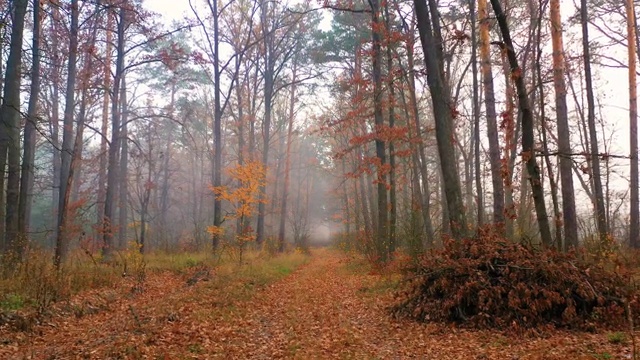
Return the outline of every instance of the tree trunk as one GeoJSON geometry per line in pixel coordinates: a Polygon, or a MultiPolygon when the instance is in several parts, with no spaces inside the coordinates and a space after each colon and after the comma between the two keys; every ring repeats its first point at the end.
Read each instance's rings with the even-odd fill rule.
{"type": "Polygon", "coordinates": [[[519,67],[505,15],[502,10],[501,5],[499,0],[490,0],[497,18],[511,68],[511,77],[515,84],[518,97],[518,102],[522,117],[522,158],[526,165],[533,196],[541,239],[544,246],[551,246],[552,240],[546,209],[544,194],[541,181],[540,170],[537,163],[534,146],[534,134],[533,115],[530,108],[524,81],[524,75],[522,69],[519,67]]]}
{"type": "Polygon", "coordinates": [[[32,60],[30,94],[27,117],[24,133],[24,145],[19,198],[19,238],[27,240],[27,236],[30,226],[31,211],[33,195],[35,150],[37,129],[36,124],[38,116],[38,104],[40,93],[40,49],[41,23],[40,19],[41,13],[40,1],[34,1],[33,6],[33,27],[32,60]]]}
{"type": "Polygon", "coordinates": [[[106,189],[105,187],[107,180],[107,166],[108,160],[107,139],[109,116],[110,88],[111,86],[111,63],[112,41],[113,16],[111,11],[107,11],[105,15],[107,17],[106,28],[106,46],[103,71],[103,93],[102,113],[99,164],[98,181],[97,217],[97,229],[105,229],[104,216],[106,189]]]}
{"type": "MultiPolygon", "coordinates": [[[[267,28],[269,7],[269,2],[263,0],[260,5],[262,13],[262,22],[265,51],[265,56],[264,60],[265,64],[264,79],[264,102],[263,137],[263,149],[262,160],[266,175],[268,171],[268,158],[270,136],[270,132],[274,91],[274,72],[275,68],[274,49],[274,32],[267,28]]],[[[266,180],[260,185],[259,196],[261,201],[258,205],[258,215],[256,229],[256,242],[259,246],[265,239],[266,193],[266,180]]]]}
{"type": "Polygon", "coordinates": [[[627,0],[627,7],[628,58],[629,66],[629,97],[630,109],[629,114],[630,122],[629,126],[630,132],[630,166],[631,170],[630,183],[630,221],[629,244],[634,248],[640,248],[640,214],[639,191],[638,147],[637,122],[637,95],[636,60],[637,51],[636,46],[637,35],[636,30],[635,10],[633,0],[627,0]]]}
{"type": "Polygon", "coordinates": [[[547,120],[545,110],[545,96],[541,65],[542,46],[541,41],[541,26],[539,26],[537,33],[537,56],[535,64],[538,92],[539,92],[540,106],[541,132],[544,155],[544,159],[547,169],[551,192],[554,215],[555,223],[555,239],[556,245],[559,251],[563,250],[567,246],[563,246],[562,235],[562,217],[559,206],[557,184],[553,172],[549,151],[547,131],[547,120]]]}
{"type": "Polygon", "coordinates": [[[414,42],[413,37],[409,37],[407,44],[408,80],[412,115],[412,119],[414,123],[416,136],[419,140],[418,144],[419,166],[420,175],[422,179],[422,200],[421,198],[423,218],[428,246],[432,246],[434,242],[435,236],[430,212],[431,208],[430,204],[431,196],[428,175],[428,166],[425,151],[425,145],[424,140],[421,134],[421,129],[418,104],[416,93],[414,63],[414,42]]]}
{"type": "MultiPolygon", "coordinates": [[[[389,214],[388,247],[387,252],[391,255],[395,252],[396,248],[397,206],[396,169],[395,151],[394,140],[389,140],[389,214]]],[[[392,44],[388,38],[386,48],[387,64],[387,80],[388,102],[389,129],[392,130],[395,126],[395,78],[393,66],[392,44]]],[[[386,18],[385,25],[387,32],[387,37],[391,37],[392,30],[389,12],[389,2],[385,0],[384,4],[385,18],[386,18]]]]}
{"type": "Polygon", "coordinates": [[[573,181],[571,151],[570,131],[568,123],[568,114],[566,98],[567,92],[564,74],[565,72],[563,38],[563,33],[560,10],[560,0],[551,0],[550,5],[550,23],[552,39],[553,55],[553,77],[556,96],[555,95],[557,124],[558,148],[560,155],[560,172],[562,199],[564,242],[566,249],[578,246],[578,241],[577,222],[573,181]]]}
{"type": "MultiPolygon", "coordinates": [[[[477,227],[482,226],[484,221],[484,207],[483,200],[484,194],[482,190],[480,152],[480,113],[478,85],[477,49],[476,13],[476,0],[469,0],[472,29],[471,38],[472,56],[473,98],[474,137],[475,181],[477,201],[477,227]]],[[[495,206],[496,201],[494,199],[494,212],[496,211],[495,206]]],[[[494,197],[496,197],[496,189],[494,189],[494,197]]],[[[486,3],[485,5],[485,13],[486,11],[486,3]]]]}
{"type": "Polygon", "coordinates": [[[68,210],[72,181],[71,170],[72,160],[74,153],[73,125],[75,106],[75,88],[77,72],[78,33],[79,19],[79,7],[78,0],[72,0],[71,7],[71,21],[70,32],[69,55],[67,73],[67,80],[66,95],[63,125],[63,136],[61,160],[60,183],[60,189],[58,205],[58,231],[56,239],[56,245],[54,263],[58,269],[64,261],[67,253],[68,243],[68,218],[69,214],[68,210]]]}
{"type": "Polygon", "coordinates": [[[373,93],[375,134],[375,146],[377,162],[376,166],[377,170],[376,178],[377,188],[377,211],[376,250],[379,261],[384,263],[388,260],[389,240],[389,231],[387,201],[387,187],[385,179],[386,171],[386,165],[385,142],[382,137],[384,130],[384,125],[382,97],[383,88],[382,83],[382,62],[381,33],[384,25],[380,19],[381,13],[380,4],[378,0],[372,0],[370,3],[372,11],[372,28],[371,32],[372,42],[373,93]]]}
{"type": "Polygon", "coordinates": [[[13,21],[11,31],[10,49],[5,78],[4,98],[0,110],[0,193],[4,194],[5,168],[8,161],[8,174],[6,186],[6,202],[0,197],[0,207],[6,207],[5,217],[2,222],[4,226],[1,240],[4,242],[4,251],[12,251],[11,255],[19,257],[22,252],[21,242],[18,238],[18,203],[20,179],[20,92],[22,57],[22,46],[27,0],[15,0],[13,6],[13,21]]]}
{"type": "Polygon", "coordinates": [[[487,135],[489,142],[489,157],[491,169],[491,173],[493,196],[493,222],[499,224],[505,222],[505,199],[504,186],[501,171],[501,161],[499,139],[495,101],[493,77],[490,54],[489,27],[490,26],[487,8],[487,0],[478,0],[478,10],[480,29],[480,37],[479,41],[483,86],[487,125],[487,135]]]}
{"type": "Polygon", "coordinates": [[[581,16],[583,55],[585,81],[587,97],[587,104],[588,110],[587,121],[589,129],[589,136],[590,140],[592,177],[594,187],[596,215],[597,224],[600,241],[605,241],[608,232],[606,220],[606,214],[602,186],[598,144],[597,133],[595,121],[595,102],[592,81],[592,77],[590,57],[590,48],[588,30],[588,17],[587,0],[581,0],[580,15],[581,16]]]}
{"type": "MultiPolygon", "coordinates": [[[[425,0],[414,0],[415,11],[417,15],[418,25],[427,71],[427,78],[432,100],[435,122],[438,150],[443,178],[443,186],[448,210],[450,227],[454,239],[462,239],[466,233],[465,214],[462,199],[459,177],[456,170],[456,161],[454,147],[452,142],[454,117],[452,113],[454,109],[446,90],[442,77],[442,58],[437,56],[439,46],[435,40],[442,41],[437,36],[434,40],[428,9],[425,0]]],[[[436,14],[430,14],[437,19],[436,14]]]]}
{"type": "MultiPolygon", "coordinates": [[[[212,1],[212,9],[214,33],[213,37],[214,55],[215,56],[213,65],[214,69],[214,122],[213,126],[214,142],[213,177],[213,187],[220,187],[222,184],[222,126],[221,87],[220,80],[221,74],[219,52],[219,43],[220,41],[218,19],[219,21],[218,1],[212,1]]],[[[213,226],[220,227],[223,221],[222,210],[222,201],[219,195],[214,195],[214,213],[213,226]]],[[[220,241],[218,231],[212,236],[212,246],[214,250],[218,247],[220,241]]]]}
{"type": "Polygon", "coordinates": [[[120,102],[121,124],[120,136],[121,140],[121,146],[119,167],[120,167],[118,174],[119,178],[118,215],[118,244],[119,248],[127,248],[128,208],[128,159],[129,155],[128,146],[128,107],[126,89],[126,77],[124,73],[121,80],[121,93],[119,101],[120,102]]]}
{"type": "Polygon", "coordinates": [[[112,113],[111,140],[109,148],[109,153],[107,173],[107,182],[105,200],[103,239],[103,256],[110,257],[113,250],[113,240],[114,232],[113,215],[115,204],[115,196],[118,183],[118,157],[120,150],[121,139],[120,136],[120,123],[121,115],[119,109],[120,102],[119,98],[122,78],[124,70],[125,50],[126,9],[121,6],[119,13],[117,27],[116,69],[112,91],[111,115],[112,113]]]}

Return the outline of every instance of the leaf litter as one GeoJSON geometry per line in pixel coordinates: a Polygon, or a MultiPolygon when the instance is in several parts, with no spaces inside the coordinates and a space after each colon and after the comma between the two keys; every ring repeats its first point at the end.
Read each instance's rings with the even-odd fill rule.
{"type": "Polygon", "coordinates": [[[275,283],[257,286],[246,278],[230,284],[212,274],[212,281],[202,281],[187,286],[183,275],[170,272],[148,274],[142,293],[131,294],[133,281],[125,279],[114,288],[86,291],[67,302],[56,305],[49,316],[26,333],[0,327],[0,359],[65,359],[69,358],[114,359],[169,359],[184,358],[207,359],[579,359],[632,359],[632,344],[629,334],[620,341],[612,341],[612,334],[547,330],[537,335],[519,335],[487,330],[472,330],[439,323],[423,323],[391,317],[388,310],[393,302],[393,289],[389,284],[389,276],[352,270],[344,255],[331,250],[315,250],[308,263],[275,283]]]}

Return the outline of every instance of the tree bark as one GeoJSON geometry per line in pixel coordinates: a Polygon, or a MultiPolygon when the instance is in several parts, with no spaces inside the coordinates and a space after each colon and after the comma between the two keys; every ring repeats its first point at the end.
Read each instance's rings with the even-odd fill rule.
{"type": "Polygon", "coordinates": [[[109,153],[107,173],[107,182],[105,200],[103,239],[103,256],[110,257],[113,251],[114,219],[115,196],[118,183],[118,157],[120,150],[121,139],[120,136],[120,123],[121,115],[119,107],[120,103],[119,96],[121,85],[121,81],[124,71],[126,15],[126,8],[120,7],[119,12],[117,27],[116,68],[112,91],[111,113],[112,117],[111,132],[111,140],[109,148],[109,153]]]}
{"type": "Polygon", "coordinates": [[[63,135],[60,176],[60,190],[58,204],[58,231],[56,239],[56,243],[54,263],[58,269],[64,261],[68,250],[68,208],[70,197],[70,190],[72,184],[71,167],[72,159],[74,152],[73,124],[75,107],[75,88],[77,72],[78,33],[79,19],[79,7],[78,0],[72,0],[71,7],[71,16],[69,54],[67,73],[67,80],[66,95],[63,125],[63,135]]]}
{"type": "Polygon", "coordinates": [[[587,105],[588,111],[587,120],[589,131],[592,179],[594,187],[596,215],[596,220],[600,241],[605,241],[608,233],[606,214],[602,186],[597,133],[595,121],[595,104],[592,79],[589,38],[588,29],[588,17],[587,0],[581,0],[580,14],[581,18],[584,71],[587,97],[587,105]]]}
{"type": "Polygon", "coordinates": [[[419,166],[420,175],[422,179],[422,196],[421,201],[422,205],[423,219],[426,235],[427,245],[432,246],[434,242],[435,238],[433,223],[431,219],[431,195],[428,174],[428,166],[425,151],[425,143],[421,133],[421,128],[418,104],[416,93],[414,64],[414,41],[412,35],[407,42],[407,51],[409,94],[411,106],[412,118],[415,128],[415,135],[419,140],[418,144],[419,166]]]}
{"type": "Polygon", "coordinates": [[[501,171],[501,161],[499,139],[495,101],[493,75],[491,66],[489,32],[489,20],[487,8],[487,0],[478,0],[478,10],[480,29],[480,38],[479,42],[485,107],[487,124],[487,135],[489,142],[489,158],[490,162],[493,196],[493,222],[497,224],[504,223],[505,219],[505,197],[504,186],[501,171]]]}
{"type": "Polygon", "coordinates": [[[5,218],[1,220],[3,226],[0,240],[4,243],[3,249],[19,259],[22,253],[22,247],[21,242],[18,238],[18,208],[20,177],[20,94],[22,57],[22,45],[27,4],[27,0],[16,0],[13,4],[13,14],[9,55],[6,69],[4,95],[0,112],[0,194],[0,205],[4,210],[5,218]],[[4,201],[5,177],[5,168],[8,162],[8,174],[6,185],[6,201],[4,201]]]}
{"type": "MultiPolygon", "coordinates": [[[[107,17],[106,26],[106,45],[103,72],[103,99],[102,108],[101,131],[98,180],[98,198],[96,206],[97,208],[97,229],[105,230],[104,217],[107,175],[108,153],[107,143],[109,115],[110,90],[111,84],[111,63],[113,16],[111,11],[107,11],[105,15],[107,17]]],[[[99,234],[103,235],[101,230],[99,234]]]]}
{"type": "MultiPolygon", "coordinates": [[[[471,45],[472,49],[471,62],[472,60],[473,91],[472,100],[473,104],[474,136],[475,180],[477,203],[477,226],[482,226],[484,221],[484,208],[483,199],[484,195],[482,190],[480,152],[480,116],[478,84],[477,50],[476,12],[476,0],[469,0],[471,19],[471,45]]],[[[496,211],[495,206],[496,202],[494,198],[494,212],[496,211]]],[[[494,187],[494,197],[496,197],[496,190],[494,187]]],[[[497,182],[501,184],[502,181],[497,182]]],[[[485,11],[486,13],[486,4],[485,11]]]]}
{"type": "Polygon", "coordinates": [[[637,52],[636,43],[637,39],[635,10],[633,0],[628,0],[626,4],[627,16],[628,54],[629,69],[628,73],[629,79],[629,99],[630,109],[629,113],[630,145],[630,173],[630,221],[629,244],[634,248],[640,248],[640,214],[639,191],[638,147],[637,94],[636,60],[637,52]]]}
{"type": "Polygon", "coordinates": [[[552,39],[553,55],[553,77],[554,81],[557,124],[558,148],[560,155],[560,170],[563,218],[564,238],[565,249],[578,246],[578,241],[577,222],[574,190],[572,168],[571,150],[570,131],[568,123],[568,114],[566,98],[567,92],[564,74],[565,74],[565,65],[563,39],[563,33],[560,10],[560,0],[550,0],[550,23],[552,39]]]}
{"type": "MultiPolygon", "coordinates": [[[[436,54],[441,54],[432,30],[429,13],[425,0],[414,0],[414,4],[418,22],[418,26],[427,70],[427,78],[431,96],[435,118],[436,135],[441,168],[443,177],[443,185],[452,235],[456,239],[461,239],[466,235],[465,213],[463,205],[459,178],[456,168],[455,150],[453,144],[453,107],[442,78],[442,58],[436,54]]],[[[430,14],[436,18],[435,14],[430,14]]]]}
{"type": "MultiPolygon", "coordinates": [[[[397,208],[396,168],[395,149],[394,140],[389,140],[389,213],[388,246],[387,250],[390,256],[395,252],[396,248],[397,208]]],[[[391,21],[389,13],[389,1],[384,2],[385,19],[386,17],[385,25],[388,39],[386,40],[387,74],[388,107],[389,127],[392,130],[395,126],[395,80],[393,59],[392,52],[392,44],[390,39],[392,32],[391,21]]]]}
{"type": "Polygon", "coordinates": [[[41,31],[41,10],[40,1],[33,1],[33,26],[32,59],[30,97],[28,107],[27,120],[25,125],[24,136],[23,163],[22,161],[18,216],[19,217],[19,238],[27,240],[30,223],[33,194],[35,150],[37,129],[36,124],[39,110],[38,105],[40,94],[40,71],[41,57],[40,53],[41,31]]]}
{"type": "Polygon", "coordinates": [[[530,108],[524,81],[524,75],[522,70],[519,66],[505,15],[503,11],[499,0],[490,0],[498,21],[511,69],[511,77],[515,84],[518,97],[518,102],[522,118],[522,157],[527,169],[532,191],[540,234],[544,246],[551,246],[552,240],[544,197],[544,192],[542,187],[540,171],[536,159],[534,145],[534,134],[533,115],[530,108]]]}
{"type": "MultiPolygon", "coordinates": [[[[274,91],[274,70],[275,72],[274,35],[272,30],[267,28],[269,13],[269,2],[264,0],[261,2],[262,20],[262,26],[265,50],[264,93],[264,104],[263,135],[263,152],[262,160],[266,175],[268,171],[268,158],[270,136],[270,132],[274,91]]],[[[260,187],[259,195],[261,200],[258,206],[258,215],[256,229],[256,242],[259,246],[264,240],[265,236],[265,226],[266,206],[265,202],[266,192],[266,180],[260,187]]]]}
{"type": "MultiPolygon", "coordinates": [[[[218,23],[219,19],[218,5],[218,1],[215,0],[210,2],[212,10],[214,33],[213,37],[214,55],[214,121],[213,125],[214,143],[213,174],[213,187],[219,187],[222,185],[222,124],[221,87],[220,80],[221,74],[219,52],[219,27],[218,23]]],[[[219,195],[214,195],[214,213],[213,226],[220,227],[223,221],[222,212],[222,201],[219,195]]],[[[214,250],[218,247],[220,241],[218,231],[212,236],[212,246],[214,250]]],[[[266,95],[265,97],[265,108],[266,106],[266,95]]]]}
{"type": "Polygon", "coordinates": [[[286,150],[285,157],[284,182],[280,214],[278,241],[278,251],[282,253],[285,248],[286,219],[287,217],[287,204],[290,181],[291,157],[291,147],[293,139],[293,122],[295,115],[296,86],[298,62],[296,56],[293,62],[292,77],[291,93],[289,105],[289,112],[287,128],[286,150]]]}
{"type": "Polygon", "coordinates": [[[121,126],[120,133],[121,143],[119,169],[118,174],[119,178],[118,215],[118,244],[119,248],[127,248],[128,208],[128,159],[129,155],[128,144],[128,107],[126,89],[126,76],[124,73],[121,80],[121,85],[119,103],[120,101],[121,126]]]}

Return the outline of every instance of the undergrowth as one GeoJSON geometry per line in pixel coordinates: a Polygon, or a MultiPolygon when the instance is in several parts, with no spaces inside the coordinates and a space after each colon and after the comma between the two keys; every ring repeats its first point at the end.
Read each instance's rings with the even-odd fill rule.
{"type": "Polygon", "coordinates": [[[620,266],[613,266],[609,263],[595,260],[585,253],[561,253],[554,250],[545,250],[508,241],[487,228],[480,231],[477,236],[460,242],[448,241],[443,249],[433,251],[423,256],[418,263],[408,267],[404,287],[397,294],[397,304],[390,309],[397,316],[406,316],[422,321],[453,322],[476,328],[528,328],[547,326],[588,330],[600,326],[622,327],[628,324],[627,308],[637,317],[640,309],[634,287],[620,266]]]}
{"type": "Polygon", "coordinates": [[[205,271],[208,277],[211,269],[215,269],[215,274],[223,281],[246,280],[247,283],[263,285],[289,274],[306,261],[307,256],[297,251],[275,257],[264,252],[248,251],[240,265],[234,255],[225,253],[215,256],[208,252],[172,253],[158,252],[142,255],[136,244],[132,243],[127,249],[118,252],[107,262],[97,254],[89,254],[79,251],[70,255],[62,268],[58,270],[53,265],[52,256],[49,252],[40,250],[29,250],[22,262],[10,269],[5,269],[4,276],[0,278],[0,326],[3,321],[3,313],[11,315],[18,310],[40,316],[48,310],[53,303],[66,300],[83,291],[114,286],[127,277],[134,279],[135,285],[131,292],[143,292],[146,279],[149,274],[169,271],[187,277],[191,277],[199,272],[205,271]]]}

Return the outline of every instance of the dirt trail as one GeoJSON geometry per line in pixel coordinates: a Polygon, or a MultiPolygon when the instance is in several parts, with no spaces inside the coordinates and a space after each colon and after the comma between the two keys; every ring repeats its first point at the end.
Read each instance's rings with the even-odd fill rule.
{"type": "Polygon", "coordinates": [[[605,335],[576,334],[561,332],[542,339],[510,337],[491,332],[461,330],[441,325],[422,324],[390,318],[386,310],[390,300],[389,292],[380,276],[364,274],[351,270],[343,255],[323,249],[314,253],[310,262],[282,280],[256,292],[251,298],[231,304],[208,283],[167,293],[165,284],[177,281],[167,274],[149,280],[151,284],[142,296],[114,301],[106,310],[87,314],[80,319],[57,317],[50,323],[37,326],[32,334],[4,335],[0,332],[0,358],[62,359],[67,358],[131,358],[268,359],[281,358],[304,359],[474,359],[586,359],[605,352],[616,358],[625,358],[629,351],[628,346],[611,344],[605,335]]]}

